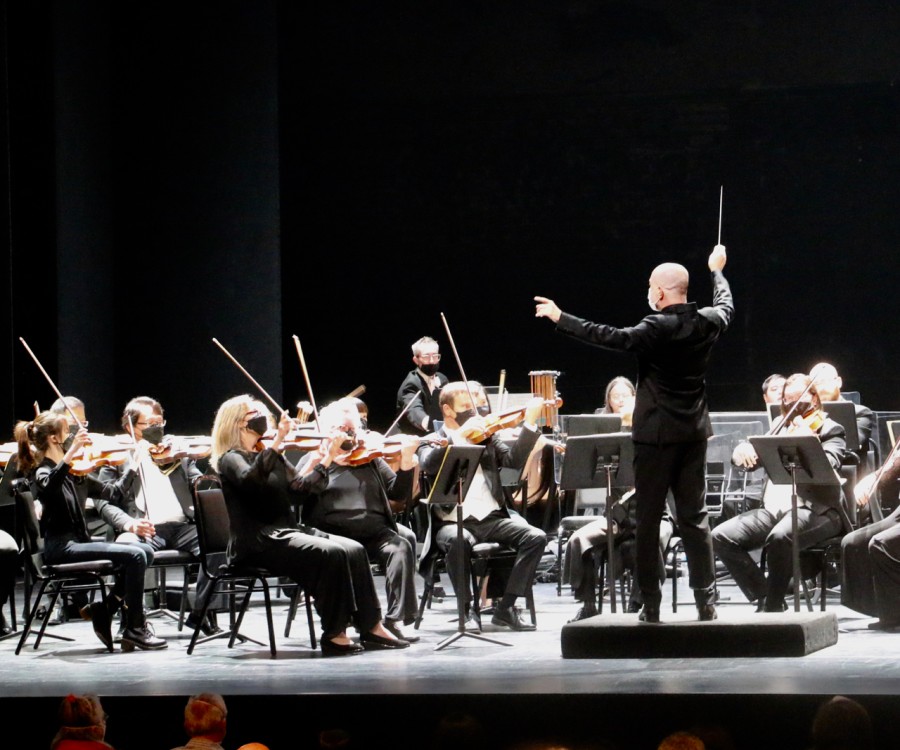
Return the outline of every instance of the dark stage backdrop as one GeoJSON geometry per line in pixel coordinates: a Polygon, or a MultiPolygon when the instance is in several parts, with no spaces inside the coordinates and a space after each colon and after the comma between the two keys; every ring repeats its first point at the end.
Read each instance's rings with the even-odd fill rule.
{"type": "Polygon", "coordinates": [[[146,392],[163,400],[174,431],[208,431],[215,405],[250,386],[209,340],[216,335],[286,407],[307,395],[290,335],[300,338],[319,405],[364,383],[374,427],[387,427],[415,338],[429,333],[442,343],[444,373],[459,375],[439,313],[445,313],[468,377],[495,385],[503,368],[511,391],[527,390],[530,370],[556,370],[565,413],[594,409],[612,375],[635,376],[631,357],[583,347],[556,335],[547,321],[533,319],[533,295],[545,294],[573,313],[617,325],[633,324],[646,312],[646,280],[655,263],[681,261],[692,273],[692,299],[708,305],[711,295],[704,262],[717,237],[719,187],[725,192],[723,231],[738,316],[716,353],[708,380],[713,410],[757,408],[760,382],[772,371],[794,372],[829,359],[872,409],[898,409],[898,384],[891,353],[900,153],[898,93],[900,10],[879,2],[778,4],[562,1],[319,4],[267,1],[196,3],[43,2],[10,4],[8,28],[11,306],[4,319],[10,357],[4,423],[53,398],[15,337],[31,338],[64,389],[87,399],[92,423],[109,430],[127,397],[146,392]]]}

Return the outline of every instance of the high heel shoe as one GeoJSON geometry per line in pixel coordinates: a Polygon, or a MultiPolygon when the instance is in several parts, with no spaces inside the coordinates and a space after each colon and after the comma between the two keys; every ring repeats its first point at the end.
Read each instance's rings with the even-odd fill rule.
{"type": "Polygon", "coordinates": [[[340,644],[328,639],[320,639],[320,648],[324,657],[342,656],[359,654],[364,650],[362,645],[352,642],[345,644],[340,644]]]}

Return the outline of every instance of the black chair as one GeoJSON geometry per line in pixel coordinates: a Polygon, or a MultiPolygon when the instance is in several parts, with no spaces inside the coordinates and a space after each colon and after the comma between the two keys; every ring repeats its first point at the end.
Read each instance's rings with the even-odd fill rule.
{"type": "MultiPolygon", "coordinates": [[[[105,577],[115,574],[116,568],[112,561],[104,559],[54,565],[46,564],[43,559],[43,543],[35,510],[33,496],[25,479],[19,479],[14,483],[17,511],[22,520],[25,581],[26,620],[15,653],[19,655],[31,632],[45,594],[51,596],[33,646],[36,651],[45,635],[65,641],[73,641],[75,639],[53,633],[45,633],[47,624],[60,596],[64,593],[80,591],[100,592],[101,600],[105,603],[107,594],[105,577]],[[30,607],[32,589],[37,584],[37,592],[30,607]]],[[[107,650],[114,651],[111,644],[107,650]]]]}
{"type": "MultiPolygon", "coordinates": [[[[257,583],[263,592],[268,630],[270,653],[273,658],[277,655],[273,623],[269,579],[277,576],[264,568],[225,563],[213,569],[210,560],[212,555],[221,556],[226,553],[230,536],[230,524],[226,503],[217,477],[204,475],[194,482],[195,515],[201,552],[200,561],[205,573],[210,579],[211,585],[201,604],[199,619],[187,650],[190,655],[197,644],[218,638],[229,637],[228,647],[232,648],[236,640],[265,645],[240,633],[241,625],[257,583]],[[200,623],[204,622],[212,599],[216,593],[222,593],[228,598],[230,605],[229,629],[200,639],[200,623]],[[235,597],[242,595],[239,609],[235,615],[235,597]]],[[[316,648],[316,643],[310,602],[308,596],[306,602],[312,648],[316,648]]],[[[295,591],[294,597],[300,597],[300,586],[295,591]]],[[[297,608],[294,603],[291,613],[297,608]]]]}
{"type": "Polygon", "coordinates": [[[187,609],[191,572],[200,565],[200,559],[191,552],[172,549],[155,550],[153,562],[148,568],[156,574],[155,592],[158,597],[158,606],[146,613],[146,617],[165,616],[175,620],[178,624],[178,631],[182,631],[187,609]],[[177,614],[168,608],[167,570],[181,568],[183,578],[181,589],[179,610],[177,614]]]}

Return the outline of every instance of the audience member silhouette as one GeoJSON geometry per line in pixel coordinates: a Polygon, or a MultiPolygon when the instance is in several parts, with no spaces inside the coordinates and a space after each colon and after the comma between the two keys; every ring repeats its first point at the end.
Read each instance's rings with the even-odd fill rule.
{"type": "Polygon", "coordinates": [[[172,750],[223,750],[221,743],[226,734],[227,724],[227,710],[224,699],[221,695],[213,693],[201,693],[191,696],[188,700],[184,710],[184,729],[189,738],[188,743],[172,750]]]}
{"type": "Polygon", "coordinates": [[[58,712],[59,728],[50,745],[51,750],[112,750],[112,746],[105,742],[107,716],[98,696],[92,694],[80,695],[68,694],[61,702],[58,712]]]}
{"type": "Polygon", "coordinates": [[[838,695],[828,700],[819,707],[812,722],[811,734],[812,738],[812,750],[869,750],[874,747],[872,722],[868,710],[861,704],[853,699],[838,695]]]}

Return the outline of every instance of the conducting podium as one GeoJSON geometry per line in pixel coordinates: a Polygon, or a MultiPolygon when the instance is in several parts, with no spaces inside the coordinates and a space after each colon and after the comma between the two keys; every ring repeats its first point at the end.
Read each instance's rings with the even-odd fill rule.
{"type": "MultiPolygon", "coordinates": [[[[456,506],[457,542],[460,553],[464,555],[465,545],[463,527],[463,504],[485,448],[481,445],[449,445],[445,453],[440,468],[432,483],[428,496],[419,501],[429,505],[446,506],[456,506]]],[[[466,631],[465,597],[464,592],[469,584],[466,577],[464,565],[458,565],[454,585],[456,591],[458,622],[457,632],[439,643],[434,650],[441,650],[463,637],[467,637],[499,645],[513,645],[478,634],[466,631]]]]}
{"type": "Polygon", "coordinates": [[[755,451],[771,482],[777,485],[791,485],[791,524],[793,593],[795,613],[800,611],[800,575],[798,524],[799,487],[811,485],[840,486],[840,481],[816,435],[777,435],[773,436],[752,436],[748,439],[755,451]]]}
{"type": "Polygon", "coordinates": [[[614,487],[630,487],[634,485],[633,462],[634,449],[630,431],[618,433],[586,435],[567,438],[559,483],[561,490],[573,490],[597,488],[606,488],[607,494],[605,508],[607,551],[606,567],[608,588],[610,595],[611,612],[616,613],[615,579],[615,544],[612,511],[613,506],[612,491],[614,487]]]}

